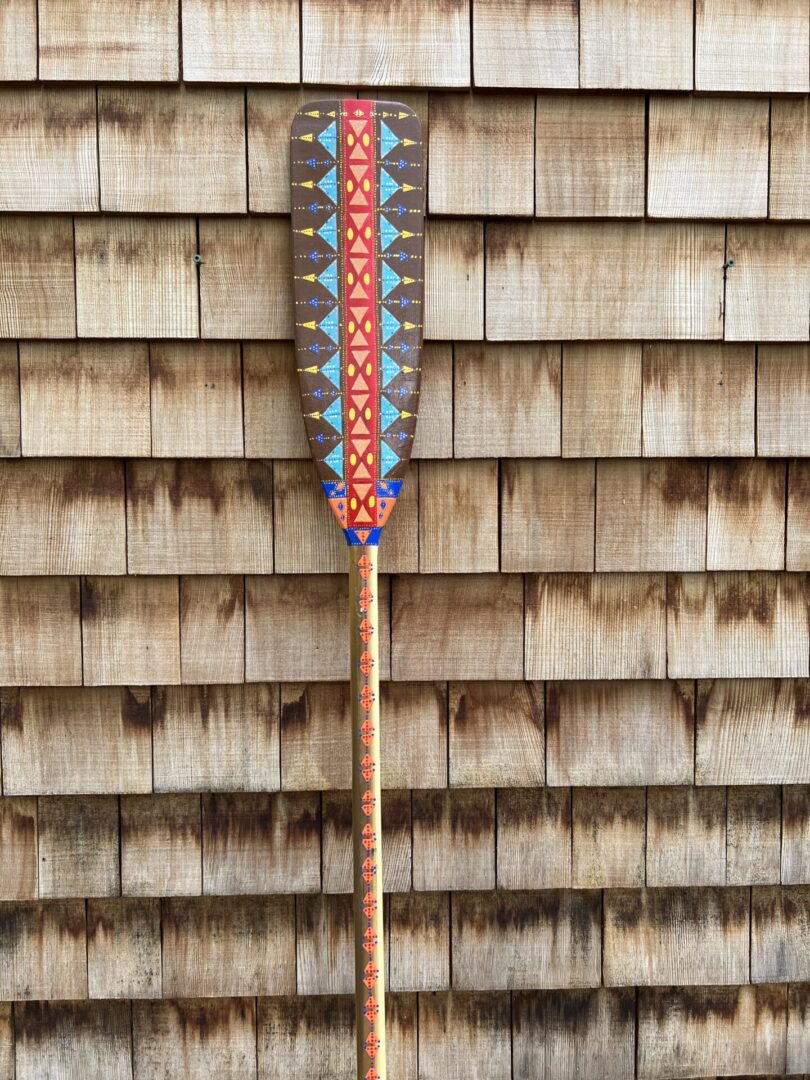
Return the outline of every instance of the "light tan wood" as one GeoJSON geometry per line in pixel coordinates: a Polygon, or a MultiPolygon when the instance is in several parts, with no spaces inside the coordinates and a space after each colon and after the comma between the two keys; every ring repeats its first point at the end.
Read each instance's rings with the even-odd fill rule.
{"type": "Polygon", "coordinates": [[[82,654],[79,585],[78,578],[0,578],[0,685],[28,685],[66,686],[79,685],[82,681],[82,654]]]}
{"type": "Polygon", "coordinates": [[[708,524],[706,563],[707,570],[731,570],[746,569],[777,570],[785,568],[786,468],[784,463],[763,460],[711,462],[709,466],[708,524]]]}
{"type": "Polygon", "coordinates": [[[426,287],[424,313],[424,337],[435,339],[478,340],[484,336],[484,228],[481,222],[470,220],[441,221],[433,219],[425,222],[425,271],[426,287]]]}
{"type": "Polygon", "coordinates": [[[371,21],[362,0],[347,0],[337,21],[330,0],[304,0],[302,8],[303,83],[330,83],[353,86],[359,84],[406,86],[422,85],[455,87],[470,85],[470,20],[468,0],[447,0],[435,11],[429,11],[417,0],[381,4],[371,21]]]}
{"type": "Polygon", "coordinates": [[[754,0],[707,0],[696,6],[695,31],[695,87],[699,90],[740,90],[781,93],[786,92],[807,92],[810,75],[810,13],[800,0],[774,0],[765,7],[754,0]]]}
{"type": "MultiPolygon", "coordinates": [[[[531,339],[720,338],[723,331],[721,303],[723,282],[724,231],[720,225],[630,222],[494,223],[487,226],[486,337],[495,340],[531,339]]],[[[436,269],[429,264],[427,274],[436,269]]]]}
{"type": "Polygon", "coordinates": [[[645,456],[753,456],[755,452],[755,355],[752,346],[703,344],[652,344],[643,346],[643,452],[645,456]]]}
{"type": "MultiPolygon", "coordinates": [[[[85,901],[77,899],[45,903],[23,902],[4,905],[4,920],[7,945],[5,949],[6,962],[0,968],[0,1001],[69,998],[82,999],[87,997],[85,901]]],[[[21,1030],[17,1029],[17,1050],[19,1055],[21,1030]]]]}
{"type": "Polygon", "coordinates": [[[154,758],[154,787],[156,791],[197,791],[278,790],[279,783],[278,687],[258,685],[254,686],[190,686],[155,689],[153,730],[154,758]]]}
{"type": "Polygon", "coordinates": [[[266,343],[246,342],[243,347],[245,454],[248,458],[258,457],[279,458],[309,458],[309,450],[301,413],[295,355],[291,343],[266,343]]]}
{"type": "Polygon", "coordinates": [[[663,459],[649,460],[616,460],[600,460],[596,464],[596,521],[595,566],[597,571],[645,571],[704,570],[706,563],[706,524],[707,472],[706,463],[663,459]]]}
{"type": "Polygon", "coordinates": [[[666,664],[664,574],[538,574],[526,578],[526,677],[534,679],[644,679],[665,677],[666,664]]]}
{"type": "MultiPolygon", "coordinates": [[[[275,570],[279,573],[339,573],[344,570],[346,559],[346,541],[324,497],[324,492],[313,464],[309,459],[273,462],[273,522],[275,530],[275,570]]],[[[396,511],[398,517],[400,508],[398,504],[396,511]]]]}
{"type": "Polygon", "coordinates": [[[513,1076],[525,1080],[532,1076],[538,1080],[560,1080],[582,1076],[625,1078],[634,1076],[635,1030],[635,992],[630,989],[615,990],[598,989],[585,991],[553,992],[518,992],[512,996],[513,1050],[513,1076]]]}
{"type": "Polygon", "coordinates": [[[506,892],[463,893],[452,896],[452,966],[454,987],[460,989],[544,989],[597,986],[600,982],[601,954],[601,905],[599,892],[580,890],[555,890],[534,893],[506,892]]]}
{"type": "Polygon", "coordinates": [[[727,826],[728,830],[727,849],[727,884],[732,885],[761,885],[780,883],[782,802],[779,787],[729,787],[728,793],[727,826]]]}
{"type": "Polygon", "coordinates": [[[534,98],[529,95],[463,95],[437,93],[430,96],[428,208],[431,214],[532,216],[534,210],[534,98]]]}
{"type": "Polygon", "coordinates": [[[140,1080],[163,1080],[166,1076],[181,1075],[215,1076],[222,1080],[240,1080],[245,1076],[254,1077],[256,1065],[256,1002],[252,999],[237,998],[217,1000],[196,999],[175,1001],[134,1001],[132,1005],[133,1073],[140,1080]]]}
{"type": "Polygon", "coordinates": [[[183,8],[182,37],[183,77],[187,81],[220,82],[256,82],[293,83],[299,80],[299,7],[295,0],[272,0],[269,5],[258,0],[240,0],[236,4],[213,0],[185,0],[183,8]]]}
{"type": "Polygon", "coordinates": [[[63,461],[0,461],[0,573],[53,575],[90,573],[121,574],[126,572],[126,525],[124,505],[124,480],[122,463],[115,461],[63,461]]]}
{"type": "Polygon", "coordinates": [[[769,102],[764,99],[682,97],[652,95],[650,99],[649,120],[648,209],[650,217],[725,218],[760,218],[768,215],[769,102]]]}
{"type": "Polygon", "coordinates": [[[0,861],[6,871],[0,884],[0,900],[5,901],[30,900],[38,899],[37,799],[30,797],[14,797],[7,794],[0,802],[0,861]]]}
{"type": "Polygon", "coordinates": [[[726,885],[726,789],[722,787],[699,788],[682,786],[673,788],[653,787],[648,789],[647,808],[646,883],[651,887],[726,885]]]}
{"type": "Polygon", "coordinates": [[[304,793],[238,794],[203,794],[202,799],[202,856],[203,894],[216,896],[239,894],[306,893],[319,891],[321,886],[320,801],[317,794],[304,793]]]}
{"type": "Polygon", "coordinates": [[[152,786],[151,708],[149,690],[123,687],[87,688],[60,687],[55,689],[23,689],[4,698],[2,712],[2,745],[4,793],[9,794],[53,795],[149,792],[152,786]]]}
{"type": "Polygon", "coordinates": [[[780,880],[785,885],[810,883],[810,787],[806,785],[790,785],[782,788],[782,819],[780,880]]]}
{"type": "MultiPolygon", "coordinates": [[[[296,903],[296,973],[297,991],[298,995],[325,994],[351,994],[354,988],[354,943],[352,898],[348,895],[315,895],[300,898],[296,903]]],[[[388,951],[387,932],[384,947],[388,951]]]]}
{"type": "Polygon", "coordinates": [[[454,350],[451,345],[439,343],[424,343],[422,351],[419,413],[411,458],[445,458],[453,456],[454,392],[453,378],[454,350]]]}
{"type": "Polygon", "coordinates": [[[680,988],[641,991],[639,995],[637,1060],[639,1080],[659,1080],[716,1074],[719,1068],[736,1074],[783,1073],[785,1062],[785,989],[768,986],[742,987],[680,988]]]}
{"type": "Polygon", "coordinates": [[[595,888],[642,887],[645,883],[646,833],[646,791],[641,788],[575,788],[572,793],[572,887],[577,888],[595,888]]]}
{"type": "Polygon", "coordinates": [[[2,342],[0,346],[0,457],[19,457],[21,452],[20,380],[20,364],[17,344],[12,342],[2,342]]]}
{"type": "Polygon", "coordinates": [[[640,6],[632,0],[581,0],[579,25],[580,49],[579,85],[583,88],[635,89],[639,88],[684,90],[692,88],[693,10],[691,0],[675,0],[671,3],[640,6]]]}
{"type": "Polygon", "coordinates": [[[765,887],[753,888],[751,894],[751,981],[757,983],[805,982],[810,971],[810,934],[807,929],[810,922],[810,891],[805,886],[788,887],[765,887]]]}
{"type": "Polygon", "coordinates": [[[91,211],[99,209],[99,190],[96,133],[96,102],[93,87],[55,89],[41,87],[0,88],[0,210],[32,212],[91,211]]]}
{"type": "Polygon", "coordinates": [[[594,786],[660,784],[687,784],[693,781],[694,714],[694,687],[692,683],[636,680],[597,682],[552,683],[547,686],[547,783],[553,785],[594,786]]]}
{"type": "MultiPolygon", "coordinates": [[[[250,576],[246,578],[246,680],[250,682],[266,680],[291,681],[302,679],[327,681],[345,679],[349,672],[349,642],[345,630],[348,605],[348,586],[344,575],[276,575],[269,577],[250,576]]],[[[380,678],[390,678],[389,591],[388,578],[380,577],[380,678]]]]}
{"type": "Polygon", "coordinates": [[[218,576],[185,576],[180,578],[180,644],[181,682],[189,684],[218,683],[244,683],[245,660],[244,653],[244,578],[240,575],[218,576]]]}
{"type": "Polygon", "coordinates": [[[199,246],[201,258],[200,283],[201,337],[206,338],[289,338],[293,336],[292,295],[290,273],[290,230],[287,222],[272,218],[207,218],[199,222],[199,246]]]}
{"type": "Polygon", "coordinates": [[[98,106],[98,152],[102,211],[131,213],[244,213],[247,209],[246,146],[244,95],[238,90],[181,87],[175,88],[100,87],[98,106]]]}
{"type": "Polygon", "coordinates": [[[807,677],[810,645],[807,615],[807,587],[801,575],[779,574],[763,572],[730,572],[724,573],[670,575],[667,586],[667,675],[672,678],[712,678],[807,677]]]}
{"type": "Polygon", "coordinates": [[[640,344],[573,343],[565,345],[562,369],[562,433],[561,448],[563,457],[589,457],[593,456],[634,457],[641,454],[642,382],[642,352],[640,344]]]}
{"type": "Polygon", "coordinates": [[[523,677],[523,582],[518,575],[442,575],[438,577],[408,575],[395,579],[392,600],[392,678],[397,679],[518,679],[523,677]]]}
{"type": "Polygon", "coordinates": [[[446,789],[442,791],[419,791],[413,793],[413,888],[420,891],[457,889],[472,890],[486,890],[495,888],[495,793],[490,790],[460,790],[446,789]]]}
{"type": "Polygon", "coordinates": [[[81,599],[83,676],[85,684],[91,686],[118,684],[145,685],[156,683],[176,683],[180,681],[179,588],[176,577],[87,577],[82,579],[81,599]]]}
{"type": "Polygon", "coordinates": [[[381,712],[384,718],[383,743],[384,749],[381,767],[383,788],[435,788],[446,786],[448,774],[447,693],[445,684],[428,682],[406,683],[392,683],[381,685],[381,712]],[[431,747],[431,753],[424,753],[427,745],[431,747]]]}
{"type": "Polygon", "coordinates": [[[603,969],[605,985],[653,986],[658,985],[725,985],[748,981],[749,889],[730,888],[678,889],[608,890],[605,894],[604,952],[603,969]]]}
{"type": "Polygon", "coordinates": [[[0,80],[33,80],[37,78],[38,57],[37,22],[37,7],[36,0],[8,0],[0,10],[0,80]]]}
{"type": "Polygon", "coordinates": [[[572,822],[570,790],[545,788],[508,788],[497,792],[496,853],[497,888],[502,889],[526,890],[531,889],[570,888],[572,875],[572,822]]]}
{"type": "MultiPolygon", "coordinates": [[[[353,887],[352,799],[348,791],[324,792],[321,799],[322,805],[321,879],[319,887],[323,893],[350,893],[353,887]]],[[[407,790],[387,790],[381,801],[383,868],[384,887],[386,892],[410,892],[412,885],[412,831],[411,792],[407,790]]]]}
{"type": "Polygon", "coordinates": [[[198,895],[202,892],[201,823],[200,797],[194,795],[151,795],[147,796],[122,796],[120,805],[121,823],[121,888],[124,896],[151,896],[198,895]]]}
{"type": "Polygon", "coordinates": [[[810,464],[806,461],[795,461],[788,464],[786,540],[785,561],[787,570],[797,571],[810,569],[810,464]]]}
{"type": "Polygon", "coordinates": [[[199,337],[198,296],[198,276],[193,257],[197,249],[195,222],[190,218],[83,217],[75,221],[76,273],[76,318],[79,337],[199,337]]]}
{"type": "Polygon", "coordinates": [[[69,338],[76,336],[76,294],[74,278],[74,249],[72,220],[67,216],[23,215],[3,215],[0,219],[0,296],[4,297],[0,310],[0,337],[69,338]]]}
{"type": "Polygon", "coordinates": [[[761,346],[758,351],[757,386],[757,453],[764,456],[781,456],[785,455],[810,456],[810,347],[797,345],[761,346]]]}
{"type": "Polygon", "coordinates": [[[14,1026],[13,1006],[11,1002],[0,1003],[0,1069],[5,1077],[13,1078],[15,1069],[14,1026]]]}
{"type": "Polygon", "coordinates": [[[446,461],[426,461],[421,463],[419,473],[419,570],[424,573],[439,573],[496,572],[498,568],[498,462],[490,459],[464,462],[446,461]]]}
{"type": "Polygon", "coordinates": [[[475,682],[451,683],[449,690],[449,786],[454,787],[512,787],[544,783],[545,765],[543,687],[523,682],[475,682]]]}
{"type": "Polygon", "coordinates": [[[808,328],[807,295],[810,290],[810,232],[800,225],[728,225],[727,259],[735,262],[727,271],[725,329],[725,338],[729,341],[806,341],[810,332],[808,328]]]}
{"type": "Polygon", "coordinates": [[[806,783],[808,779],[805,763],[810,749],[810,735],[803,719],[810,707],[810,684],[807,680],[735,679],[700,683],[696,744],[695,781],[699,784],[727,783],[732,784],[806,783]]]}
{"type": "Polygon", "coordinates": [[[511,1080],[510,998],[508,994],[489,994],[454,991],[446,995],[434,994],[419,995],[419,1080],[463,1080],[472,1075],[486,1076],[491,1080],[511,1080]]]}
{"type": "MultiPolygon", "coordinates": [[[[557,456],[560,452],[560,350],[558,346],[539,344],[500,344],[459,344],[455,349],[452,425],[453,435],[453,456],[464,458],[484,456],[557,456]]],[[[426,403],[430,387],[423,387],[422,395],[426,403]]],[[[417,431],[424,422],[420,411],[417,431]]]]}
{"type": "Polygon", "coordinates": [[[23,455],[33,457],[70,456],[150,456],[151,449],[148,345],[144,342],[21,342],[19,359],[21,408],[20,423],[23,455]]]}
{"type": "Polygon", "coordinates": [[[530,0],[476,0],[472,5],[473,23],[473,59],[474,79],[476,87],[578,87],[579,41],[578,13],[567,0],[555,0],[539,5],[530,0]]]}
{"type": "Polygon", "coordinates": [[[39,898],[114,896],[120,893],[119,831],[118,799],[114,796],[39,797],[38,805],[39,898]]]}
{"type": "Polygon", "coordinates": [[[171,898],[162,902],[163,954],[163,992],[165,997],[207,997],[291,993],[295,991],[295,931],[293,897],[200,897],[196,898],[171,898]]]}
{"type": "Polygon", "coordinates": [[[594,522],[595,470],[593,461],[568,461],[549,459],[505,460],[501,466],[501,565],[505,571],[592,571],[594,567],[594,522]]]}
{"type": "Polygon", "coordinates": [[[536,211],[537,217],[643,217],[645,210],[645,101],[643,97],[556,95],[538,95],[536,115],[536,162],[535,173],[536,211]]]}
{"type": "Polygon", "coordinates": [[[450,903],[448,894],[428,892],[392,895],[390,902],[391,943],[390,952],[390,985],[392,990],[433,991],[450,989],[450,903]]]}
{"type": "Polygon", "coordinates": [[[90,1075],[104,1076],[110,1080],[131,1080],[131,1029],[129,1004],[125,1002],[45,1002],[29,1002],[15,1011],[15,1020],[17,1080],[34,1080],[64,1072],[75,1064],[90,1075]]]}
{"type": "Polygon", "coordinates": [[[810,216],[810,105],[808,97],[798,99],[774,98],[771,107],[770,176],[769,193],[769,215],[776,219],[796,218],[805,219],[810,216]]]}
{"type": "Polygon", "coordinates": [[[161,970],[160,901],[156,899],[117,899],[88,900],[87,917],[88,966],[89,998],[118,999],[134,997],[143,998],[156,998],[161,996],[161,970]]]}
{"type": "Polygon", "coordinates": [[[118,81],[144,80],[153,81],[174,81],[178,78],[179,58],[179,0],[145,0],[133,6],[123,0],[113,0],[97,10],[75,5],[64,0],[43,0],[38,9],[39,27],[39,74],[42,79],[118,81]]]}
{"type": "Polygon", "coordinates": [[[801,1069],[807,1065],[808,1027],[808,1020],[810,1004],[807,986],[794,985],[787,988],[788,1004],[786,1059],[786,1075],[799,1074],[801,1069]]]}

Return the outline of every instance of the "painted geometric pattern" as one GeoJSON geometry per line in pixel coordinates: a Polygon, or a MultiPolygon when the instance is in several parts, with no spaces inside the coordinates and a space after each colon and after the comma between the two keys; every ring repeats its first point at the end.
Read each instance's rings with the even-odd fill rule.
{"type": "Polygon", "coordinates": [[[296,113],[291,132],[291,177],[297,361],[306,430],[318,473],[330,504],[350,544],[375,544],[397,498],[411,453],[418,407],[423,313],[423,185],[420,123],[412,111],[396,103],[348,99],[307,103],[296,113]]]}

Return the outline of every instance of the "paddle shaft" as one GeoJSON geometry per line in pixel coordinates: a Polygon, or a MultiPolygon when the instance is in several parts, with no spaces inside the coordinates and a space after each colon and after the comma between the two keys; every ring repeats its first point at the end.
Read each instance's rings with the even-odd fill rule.
{"type": "Polygon", "coordinates": [[[350,661],[351,666],[352,754],[353,769],[352,803],[354,878],[353,896],[355,943],[355,980],[357,1035],[357,1080],[386,1080],[383,905],[381,842],[378,581],[377,574],[378,548],[370,546],[349,546],[350,661]]]}

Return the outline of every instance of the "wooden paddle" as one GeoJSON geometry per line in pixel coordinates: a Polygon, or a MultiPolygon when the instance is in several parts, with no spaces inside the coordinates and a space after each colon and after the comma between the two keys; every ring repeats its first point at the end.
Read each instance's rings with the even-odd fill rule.
{"type": "Polygon", "coordinates": [[[357,1075],[360,1080],[386,1080],[380,785],[378,543],[401,487],[411,454],[419,396],[423,300],[423,180],[421,129],[414,112],[399,103],[346,99],[311,102],[297,111],[291,130],[291,176],[296,350],[302,408],[311,451],[326,498],[346,536],[349,556],[350,652],[352,725],[355,970],[357,1029],[357,1075]]]}

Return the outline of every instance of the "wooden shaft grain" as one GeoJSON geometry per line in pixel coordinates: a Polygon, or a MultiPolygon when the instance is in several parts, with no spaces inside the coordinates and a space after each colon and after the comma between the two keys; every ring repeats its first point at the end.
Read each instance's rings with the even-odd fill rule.
{"type": "Polygon", "coordinates": [[[381,840],[378,578],[377,574],[378,548],[368,546],[349,546],[350,658],[351,668],[353,792],[352,801],[354,871],[353,904],[354,908],[357,1041],[357,1080],[385,1080],[387,1075],[385,1037],[383,898],[381,840]]]}

